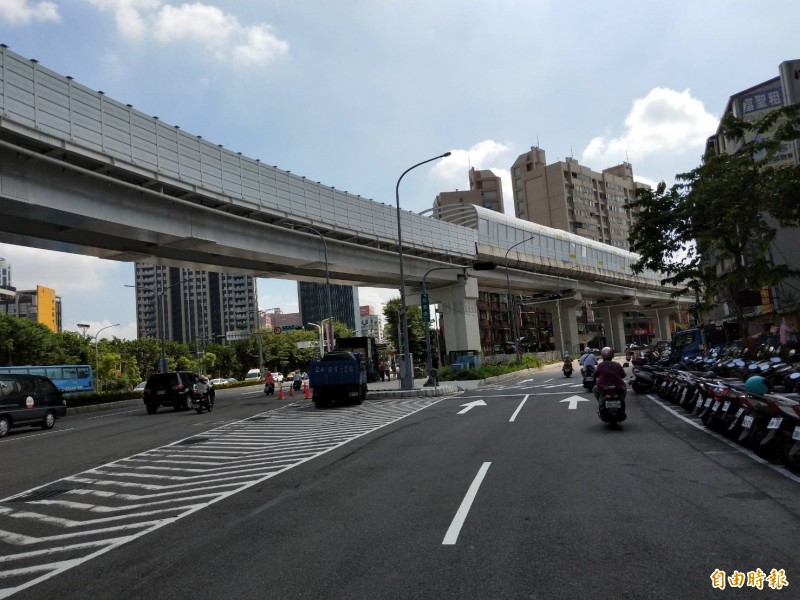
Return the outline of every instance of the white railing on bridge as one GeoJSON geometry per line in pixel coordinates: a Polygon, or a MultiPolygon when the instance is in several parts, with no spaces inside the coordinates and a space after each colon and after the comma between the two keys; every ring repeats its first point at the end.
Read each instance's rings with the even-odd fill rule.
{"type": "MultiPolygon", "coordinates": [[[[191,134],[86,87],[0,45],[0,130],[11,131],[48,145],[83,154],[95,160],[151,178],[164,184],[257,211],[273,213],[340,232],[392,244],[397,244],[397,215],[395,207],[350,194],[249,158],[191,134]]],[[[476,235],[473,230],[402,210],[403,244],[419,250],[469,259],[474,258],[476,235]]]]}

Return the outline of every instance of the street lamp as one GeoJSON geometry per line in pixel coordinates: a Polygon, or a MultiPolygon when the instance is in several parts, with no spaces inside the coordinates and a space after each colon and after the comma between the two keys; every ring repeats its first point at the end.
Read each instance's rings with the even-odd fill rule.
{"type": "Polygon", "coordinates": [[[517,357],[517,362],[521,362],[521,354],[519,340],[519,334],[515,309],[513,300],[511,293],[510,280],[508,266],[508,255],[511,250],[516,247],[537,237],[536,234],[516,243],[507,249],[504,259],[507,282],[507,286],[509,319],[512,327],[512,334],[514,338],[514,345],[517,357]]]}
{"type": "Polygon", "coordinates": [[[106,326],[98,330],[94,337],[95,337],[95,372],[96,378],[95,391],[99,391],[99,374],[98,369],[99,369],[98,346],[98,337],[100,333],[106,329],[114,327],[121,325],[119,323],[107,326],[106,326]]]}
{"type": "Polygon", "coordinates": [[[413,366],[411,361],[408,328],[407,309],[405,291],[403,246],[402,239],[399,187],[402,179],[410,171],[422,165],[451,155],[450,151],[418,163],[405,170],[398,179],[396,186],[396,201],[400,279],[400,294],[401,298],[400,321],[402,332],[402,350],[400,368],[401,390],[413,389],[413,366]]]}
{"type": "Polygon", "coordinates": [[[319,236],[323,244],[324,257],[325,263],[326,287],[327,305],[329,322],[327,327],[328,337],[328,352],[332,351],[333,339],[333,317],[331,299],[331,288],[329,270],[329,266],[327,250],[326,238],[321,232],[314,228],[306,225],[296,225],[293,229],[305,229],[319,236]]]}
{"type": "Polygon", "coordinates": [[[167,290],[188,280],[182,279],[170,285],[165,287],[160,291],[154,288],[143,286],[125,284],[124,287],[144,290],[153,293],[156,297],[160,297],[161,311],[161,326],[160,335],[161,355],[159,369],[161,373],[167,372],[168,367],[165,355],[166,317],[166,310],[165,297],[167,290]]]}
{"type": "Polygon", "coordinates": [[[309,323],[307,324],[318,330],[319,338],[319,344],[320,358],[324,357],[324,342],[323,331],[322,326],[314,323],[309,323]]]}

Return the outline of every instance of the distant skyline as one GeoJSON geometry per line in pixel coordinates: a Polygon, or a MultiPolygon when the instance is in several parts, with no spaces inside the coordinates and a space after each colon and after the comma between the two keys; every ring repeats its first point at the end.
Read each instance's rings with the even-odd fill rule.
{"type": "MultiPolygon", "coordinates": [[[[503,178],[506,212],[513,215],[509,169],[516,157],[537,144],[546,151],[548,164],[570,156],[597,172],[628,160],[638,181],[654,184],[696,167],[730,95],[776,76],[779,62],[798,58],[797,31],[800,2],[779,0],[757,6],[740,0],[677,1],[670,3],[619,1],[565,5],[554,0],[424,0],[275,3],[238,0],[201,1],[184,4],[160,0],[0,0],[0,42],[53,70],[189,132],[266,163],[392,206],[397,178],[410,165],[449,150],[450,157],[414,171],[401,183],[401,207],[418,212],[430,208],[438,192],[468,189],[468,168],[490,169],[503,178]]],[[[89,323],[92,331],[119,322],[101,335],[135,338],[135,303],[133,289],[133,265],[0,244],[0,255],[12,265],[14,285],[22,290],[39,284],[51,287],[63,298],[64,329],[76,331],[77,322],[89,323]]],[[[258,281],[259,306],[298,312],[295,282],[262,278],[258,281]]],[[[359,289],[360,303],[377,306],[398,294],[397,290],[359,289]]]]}

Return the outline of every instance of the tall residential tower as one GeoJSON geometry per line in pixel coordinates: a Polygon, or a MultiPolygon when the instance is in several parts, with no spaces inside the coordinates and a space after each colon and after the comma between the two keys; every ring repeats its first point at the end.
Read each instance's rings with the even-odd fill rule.
{"type": "Polygon", "coordinates": [[[623,206],[634,198],[638,184],[634,182],[632,166],[626,162],[599,172],[593,171],[570,158],[547,165],[544,149],[534,146],[530,151],[519,156],[513,164],[511,172],[513,186],[515,215],[519,218],[569,232],[624,249],[629,249],[628,237],[635,216],[623,206]]]}
{"type": "Polygon", "coordinates": [[[184,343],[198,341],[218,341],[237,338],[257,329],[257,301],[255,280],[252,276],[235,275],[141,263],[136,263],[135,268],[138,337],[148,337],[169,339],[184,343]]]}

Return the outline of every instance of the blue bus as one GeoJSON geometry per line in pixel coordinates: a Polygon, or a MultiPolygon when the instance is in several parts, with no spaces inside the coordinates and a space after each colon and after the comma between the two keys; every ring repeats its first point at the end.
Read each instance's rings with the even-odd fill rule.
{"type": "Polygon", "coordinates": [[[0,374],[11,373],[42,375],[52,380],[55,386],[65,394],[92,393],[94,389],[93,370],[89,365],[52,365],[48,366],[0,366],[0,374]]]}

